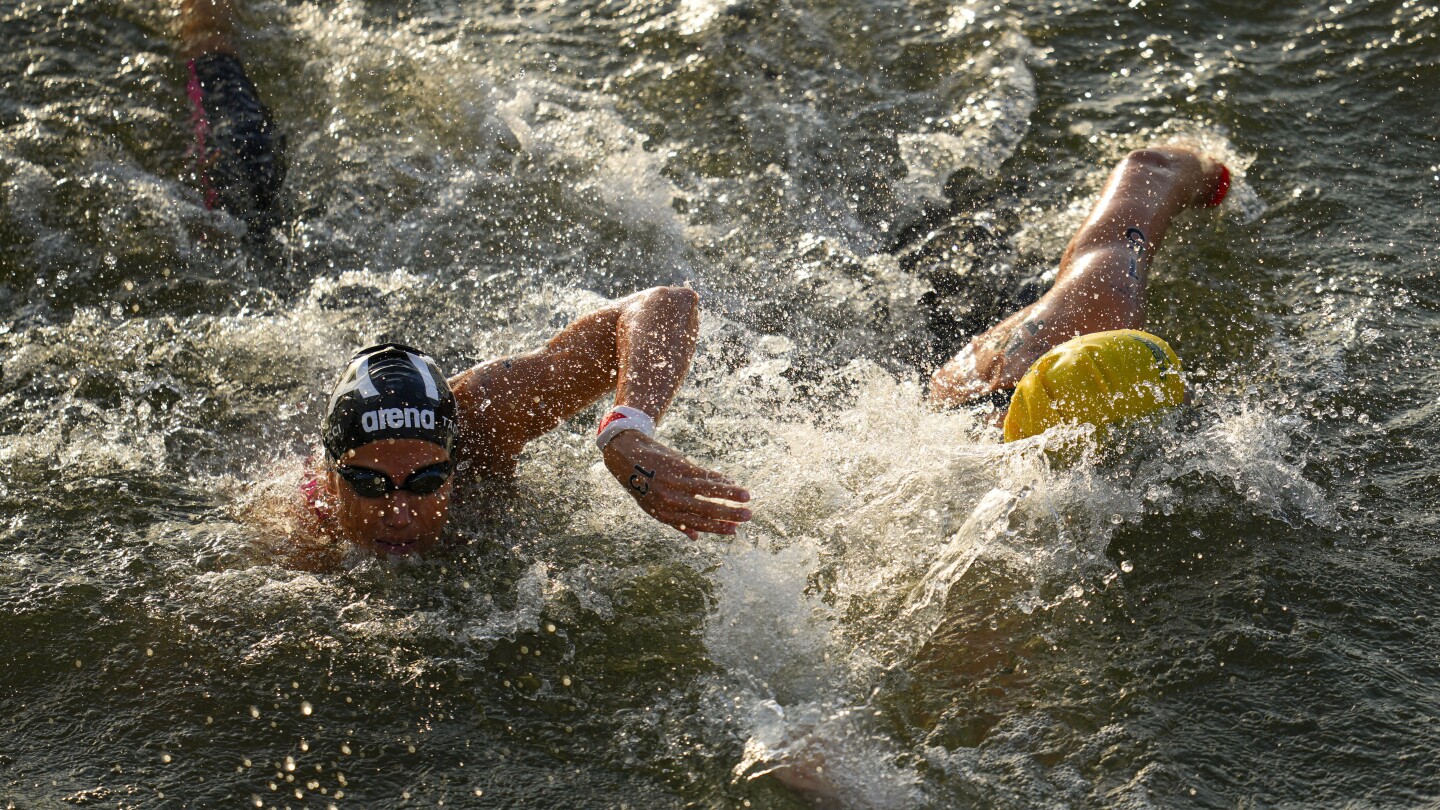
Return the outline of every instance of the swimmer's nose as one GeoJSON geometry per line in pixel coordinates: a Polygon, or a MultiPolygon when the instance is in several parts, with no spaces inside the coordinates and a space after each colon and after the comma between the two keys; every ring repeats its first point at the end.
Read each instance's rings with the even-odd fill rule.
{"type": "Polygon", "coordinates": [[[404,493],[396,492],[388,497],[384,515],[384,523],[387,527],[396,528],[404,528],[414,521],[414,511],[409,499],[404,493]]]}

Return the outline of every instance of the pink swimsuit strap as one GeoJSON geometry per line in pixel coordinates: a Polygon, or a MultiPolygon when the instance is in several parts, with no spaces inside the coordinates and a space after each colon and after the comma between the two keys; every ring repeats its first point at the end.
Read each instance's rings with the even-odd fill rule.
{"type": "Polygon", "coordinates": [[[186,89],[188,98],[192,107],[192,124],[195,140],[186,153],[195,163],[204,195],[206,208],[212,210],[218,205],[218,193],[210,183],[206,164],[210,154],[209,144],[210,122],[204,106],[203,91],[196,68],[195,59],[190,59],[187,65],[189,75],[186,89]]]}
{"type": "Polygon", "coordinates": [[[324,490],[315,472],[311,469],[306,475],[300,486],[300,490],[308,506],[315,516],[323,523],[329,522],[333,518],[333,513],[327,505],[321,500],[324,490]]]}

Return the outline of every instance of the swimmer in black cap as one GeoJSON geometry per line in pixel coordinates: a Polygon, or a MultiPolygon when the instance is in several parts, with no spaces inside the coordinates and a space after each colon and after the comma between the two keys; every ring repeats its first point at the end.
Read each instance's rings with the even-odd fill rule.
{"type": "Polygon", "coordinates": [[[275,124],[269,110],[259,99],[256,87],[246,74],[235,47],[235,11],[230,0],[180,0],[182,53],[188,70],[187,94],[192,107],[194,176],[203,193],[206,208],[220,208],[245,221],[250,235],[266,234],[279,220],[278,194],[287,170],[284,135],[275,124]]]}
{"type": "Polygon", "coordinates": [[[414,348],[392,343],[368,347],[352,357],[330,397],[322,428],[325,452],[302,486],[305,523],[312,532],[389,555],[421,552],[438,543],[447,520],[454,486],[461,477],[509,477],[525,445],[613,391],[617,405],[599,421],[596,443],[611,474],[647,514],[697,540],[699,533],[733,534],[751,511],[735,504],[749,501],[749,493],[719,473],[698,466],[654,438],[655,426],[687,374],[698,329],[699,297],[688,287],[666,287],[640,292],[579,319],[538,351],[482,364],[447,380],[429,357],[414,348]]]}

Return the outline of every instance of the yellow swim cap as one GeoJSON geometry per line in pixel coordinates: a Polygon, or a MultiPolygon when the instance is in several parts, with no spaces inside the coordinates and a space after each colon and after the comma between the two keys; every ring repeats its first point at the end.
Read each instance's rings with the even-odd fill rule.
{"type": "Polygon", "coordinates": [[[1138,330],[1118,330],[1078,336],[1050,350],[1033,364],[1014,390],[1004,426],[1004,437],[1007,443],[1039,434],[1061,423],[1086,423],[1098,426],[1154,413],[1179,405],[1185,398],[1179,358],[1164,339],[1138,330]]]}

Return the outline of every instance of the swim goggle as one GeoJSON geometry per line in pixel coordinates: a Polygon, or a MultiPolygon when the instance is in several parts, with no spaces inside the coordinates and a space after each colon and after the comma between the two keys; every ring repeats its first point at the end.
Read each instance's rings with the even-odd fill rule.
{"type": "Polygon", "coordinates": [[[430,465],[417,470],[407,477],[403,484],[398,485],[385,473],[367,468],[337,464],[336,471],[360,497],[379,498],[398,490],[404,490],[417,495],[427,495],[435,493],[448,481],[453,471],[453,462],[447,461],[430,465]]]}

